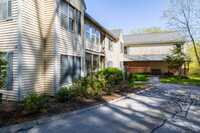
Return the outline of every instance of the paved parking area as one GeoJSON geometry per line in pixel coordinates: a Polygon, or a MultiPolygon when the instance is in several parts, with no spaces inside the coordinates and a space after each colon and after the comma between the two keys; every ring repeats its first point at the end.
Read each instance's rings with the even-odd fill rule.
{"type": "Polygon", "coordinates": [[[56,132],[61,133],[149,133],[153,132],[158,133],[200,133],[200,87],[189,86],[172,84],[161,84],[158,86],[156,86],[151,89],[138,94],[132,96],[126,99],[118,101],[118,102],[101,107],[84,113],[61,120],[56,121],[35,127],[29,130],[23,132],[34,133],[52,133],[56,132]]]}

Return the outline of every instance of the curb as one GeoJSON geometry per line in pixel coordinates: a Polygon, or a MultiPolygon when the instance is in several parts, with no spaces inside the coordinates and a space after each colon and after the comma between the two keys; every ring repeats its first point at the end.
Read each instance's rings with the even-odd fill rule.
{"type": "Polygon", "coordinates": [[[162,85],[160,84],[153,86],[144,90],[138,92],[125,96],[122,97],[108,102],[97,105],[96,105],[89,107],[85,108],[75,111],[62,114],[61,114],[54,116],[41,119],[32,121],[30,121],[23,123],[18,124],[4,127],[0,128],[0,133],[11,133],[16,132],[23,131],[33,128],[35,126],[40,125],[54,121],[59,120],[72,116],[78,115],[85,112],[96,109],[103,106],[107,106],[106,105],[115,103],[121,100],[123,100],[129,98],[134,95],[139,94],[137,93],[141,93],[154,87],[157,86],[162,85]]]}

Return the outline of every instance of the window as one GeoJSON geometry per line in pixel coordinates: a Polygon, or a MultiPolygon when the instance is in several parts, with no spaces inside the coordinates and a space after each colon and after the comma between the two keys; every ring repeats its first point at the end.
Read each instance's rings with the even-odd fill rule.
{"type": "Polygon", "coordinates": [[[100,33],[97,29],[96,31],[96,43],[99,44],[100,44],[100,33]]]}
{"type": "Polygon", "coordinates": [[[8,90],[12,90],[13,88],[13,52],[7,52],[6,54],[0,57],[1,58],[7,61],[8,63],[9,70],[7,70],[7,75],[6,79],[2,79],[2,78],[1,76],[1,80],[5,81],[6,85],[6,89],[8,90]]]}
{"type": "Polygon", "coordinates": [[[112,52],[113,48],[113,43],[109,38],[108,41],[108,50],[111,50],[112,52]]]}
{"type": "Polygon", "coordinates": [[[93,27],[92,27],[88,24],[86,24],[86,39],[89,40],[90,40],[95,43],[100,44],[100,32],[93,27]]]}
{"type": "Polygon", "coordinates": [[[123,53],[123,45],[124,44],[120,43],[120,52],[123,53]]]}
{"type": "Polygon", "coordinates": [[[107,64],[107,68],[112,67],[113,67],[113,62],[112,61],[108,61],[107,64]]]}
{"type": "Polygon", "coordinates": [[[98,66],[99,62],[98,64],[99,58],[97,55],[93,55],[93,71],[96,71],[98,67],[98,66]]]}
{"type": "Polygon", "coordinates": [[[76,33],[81,35],[81,12],[77,10],[76,11],[76,33]]]}
{"type": "Polygon", "coordinates": [[[92,55],[87,53],[85,55],[86,69],[86,70],[88,74],[91,70],[92,66],[92,55]]]}
{"type": "Polygon", "coordinates": [[[81,58],[79,57],[69,56],[61,55],[61,68],[60,75],[61,73],[60,78],[60,83],[61,85],[69,83],[72,83],[75,78],[79,78],[81,75],[81,58]]]}
{"type": "Polygon", "coordinates": [[[66,30],[68,27],[68,22],[67,24],[68,20],[68,4],[62,0],[61,1],[61,27],[65,28],[66,30]]]}
{"type": "Polygon", "coordinates": [[[74,8],[73,7],[69,5],[69,31],[74,31],[74,8]]]}
{"type": "Polygon", "coordinates": [[[179,51],[180,52],[184,52],[184,44],[174,44],[174,51],[177,47],[179,51]]]}
{"type": "Polygon", "coordinates": [[[91,30],[92,28],[91,32],[92,30],[91,34],[92,32],[91,36],[92,34],[91,38],[92,36],[91,41],[95,43],[96,36],[95,38],[96,34],[96,32],[95,28],[92,27],[91,30]]]}
{"type": "Polygon", "coordinates": [[[90,25],[86,24],[86,39],[90,40],[90,25]]]}
{"type": "Polygon", "coordinates": [[[0,0],[0,20],[7,20],[12,19],[12,0],[0,0]]]}
{"type": "Polygon", "coordinates": [[[124,47],[124,54],[126,54],[127,56],[128,52],[127,47],[124,47]]]}

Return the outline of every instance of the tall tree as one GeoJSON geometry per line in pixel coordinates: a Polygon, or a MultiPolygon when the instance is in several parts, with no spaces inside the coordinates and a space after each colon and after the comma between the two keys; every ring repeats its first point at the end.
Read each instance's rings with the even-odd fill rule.
{"type": "Polygon", "coordinates": [[[131,33],[134,34],[138,34],[151,33],[158,33],[169,32],[171,31],[163,30],[161,28],[154,26],[152,27],[145,27],[139,28],[136,30],[131,30],[131,33]]]}
{"type": "Polygon", "coordinates": [[[167,20],[169,28],[175,30],[180,31],[185,34],[192,43],[193,45],[197,61],[200,67],[200,61],[199,54],[196,47],[197,44],[196,43],[199,36],[200,27],[199,22],[200,24],[200,15],[199,17],[200,11],[200,1],[198,0],[170,0],[169,7],[168,9],[163,11],[163,18],[167,20]]]}

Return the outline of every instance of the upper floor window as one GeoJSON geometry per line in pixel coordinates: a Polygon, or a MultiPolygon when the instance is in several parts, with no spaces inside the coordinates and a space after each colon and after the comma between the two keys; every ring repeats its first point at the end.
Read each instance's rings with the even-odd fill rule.
{"type": "Polygon", "coordinates": [[[68,31],[73,31],[77,33],[77,34],[81,34],[81,12],[76,9],[73,7],[68,3],[63,0],[61,0],[61,27],[70,30],[68,31]]]}
{"type": "Polygon", "coordinates": [[[124,54],[128,55],[128,47],[124,47],[124,54]]]}
{"type": "Polygon", "coordinates": [[[113,48],[113,43],[109,38],[108,41],[108,50],[111,50],[112,52],[113,48]]]}
{"type": "Polygon", "coordinates": [[[76,11],[76,32],[77,34],[81,34],[81,12],[77,10],[76,11]]]}
{"type": "Polygon", "coordinates": [[[7,20],[12,19],[12,0],[0,0],[0,20],[7,20]]]}
{"type": "Polygon", "coordinates": [[[180,52],[184,52],[184,44],[174,44],[174,51],[177,47],[179,51],[180,52]]]}
{"type": "Polygon", "coordinates": [[[68,22],[67,24],[68,18],[68,4],[62,0],[61,1],[61,27],[65,28],[66,30],[68,27],[68,22]]]}
{"type": "Polygon", "coordinates": [[[90,40],[90,25],[86,24],[86,39],[90,40]]]}
{"type": "Polygon", "coordinates": [[[74,9],[70,4],[69,6],[69,29],[70,31],[74,31],[74,9]]]}
{"type": "Polygon", "coordinates": [[[123,53],[123,43],[120,43],[120,52],[123,53]]]}
{"type": "Polygon", "coordinates": [[[100,32],[93,27],[92,27],[88,24],[84,25],[86,26],[86,39],[90,40],[95,43],[99,44],[100,42],[100,32]]]}

